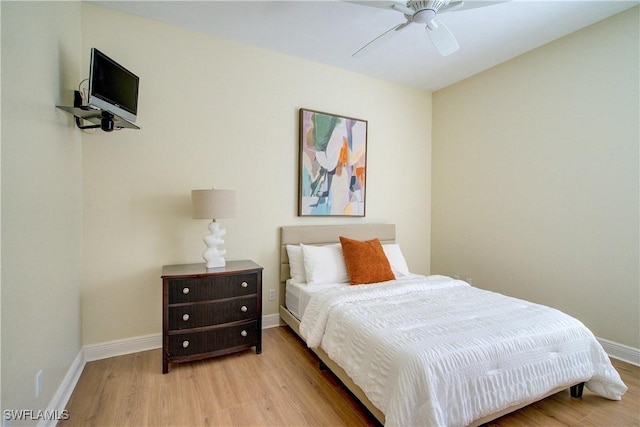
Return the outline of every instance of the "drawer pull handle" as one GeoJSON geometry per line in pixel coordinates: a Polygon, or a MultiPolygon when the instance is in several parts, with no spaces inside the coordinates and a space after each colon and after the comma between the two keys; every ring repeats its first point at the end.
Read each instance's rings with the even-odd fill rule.
{"type": "Polygon", "coordinates": [[[182,344],[183,348],[187,348],[189,346],[189,342],[188,340],[184,340],[182,344]]]}
{"type": "Polygon", "coordinates": [[[242,289],[243,288],[247,288],[248,287],[248,283],[245,281],[244,280],[241,284],[242,289]]]}
{"type": "Polygon", "coordinates": [[[244,337],[246,337],[248,335],[246,330],[242,330],[241,332],[241,336],[244,337]]]}
{"type": "Polygon", "coordinates": [[[243,313],[246,313],[248,309],[247,306],[243,305],[240,309],[243,313]]]}
{"type": "Polygon", "coordinates": [[[190,317],[189,314],[184,314],[182,318],[183,318],[183,321],[188,321],[190,317]]]}
{"type": "Polygon", "coordinates": [[[191,291],[190,290],[188,287],[184,287],[186,288],[183,288],[182,293],[186,295],[187,294],[191,291]]]}

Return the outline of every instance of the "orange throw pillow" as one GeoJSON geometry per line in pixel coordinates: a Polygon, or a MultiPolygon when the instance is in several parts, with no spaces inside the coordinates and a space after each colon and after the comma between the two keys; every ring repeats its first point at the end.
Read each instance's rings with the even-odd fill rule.
{"type": "Polygon", "coordinates": [[[355,285],[381,282],[395,279],[394,275],[379,239],[375,239],[366,241],[361,241],[350,239],[340,236],[340,240],[347,269],[350,278],[351,284],[355,285]]]}

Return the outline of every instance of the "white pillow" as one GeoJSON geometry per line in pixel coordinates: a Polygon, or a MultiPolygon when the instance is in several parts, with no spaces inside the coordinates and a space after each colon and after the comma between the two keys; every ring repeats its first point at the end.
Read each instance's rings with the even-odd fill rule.
{"type": "Polygon", "coordinates": [[[396,278],[403,276],[409,275],[410,272],[404,257],[398,244],[383,244],[383,249],[388,260],[390,264],[392,270],[396,278]]]}
{"type": "Polygon", "coordinates": [[[330,283],[349,283],[349,278],[340,244],[335,244],[323,246],[314,246],[299,244],[302,250],[304,266],[306,274],[306,280],[308,285],[314,285],[330,283]]]}
{"type": "Polygon", "coordinates": [[[297,245],[286,245],[286,248],[289,261],[290,272],[290,276],[294,283],[298,284],[306,282],[306,276],[301,246],[297,245]]]}

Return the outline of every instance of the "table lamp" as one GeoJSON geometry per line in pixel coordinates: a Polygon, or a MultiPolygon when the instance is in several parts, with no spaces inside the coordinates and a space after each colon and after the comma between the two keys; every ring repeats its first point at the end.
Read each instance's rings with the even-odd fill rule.
{"type": "Polygon", "coordinates": [[[192,209],[193,219],[211,219],[208,227],[210,234],[206,235],[203,239],[207,247],[202,256],[206,262],[206,268],[211,268],[224,267],[226,250],[221,248],[224,243],[222,237],[227,231],[215,220],[225,218],[235,218],[235,191],[231,190],[211,189],[204,190],[192,190],[192,209]]]}

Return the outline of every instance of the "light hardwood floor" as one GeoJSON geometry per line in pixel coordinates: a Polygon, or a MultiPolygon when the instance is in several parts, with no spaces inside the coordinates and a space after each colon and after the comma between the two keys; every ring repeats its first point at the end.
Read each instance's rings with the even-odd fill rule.
{"type": "MultiPolygon", "coordinates": [[[[341,385],[329,372],[318,370],[318,361],[301,340],[286,327],[263,330],[263,354],[257,355],[251,350],[218,358],[191,363],[170,365],[170,373],[163,375],[160,349],[87,363],[67,406],[70,418],[57,426],[338,426],[377,425],[375,420],[341,385]]],[[[613,360],[615,365],[629,389],[621,401],[610,401],[595,395],[586,389],[581,399],[571,399],[567,390],[492,422],[487,426],[640,426],[640,367],[613,360]]]]}

